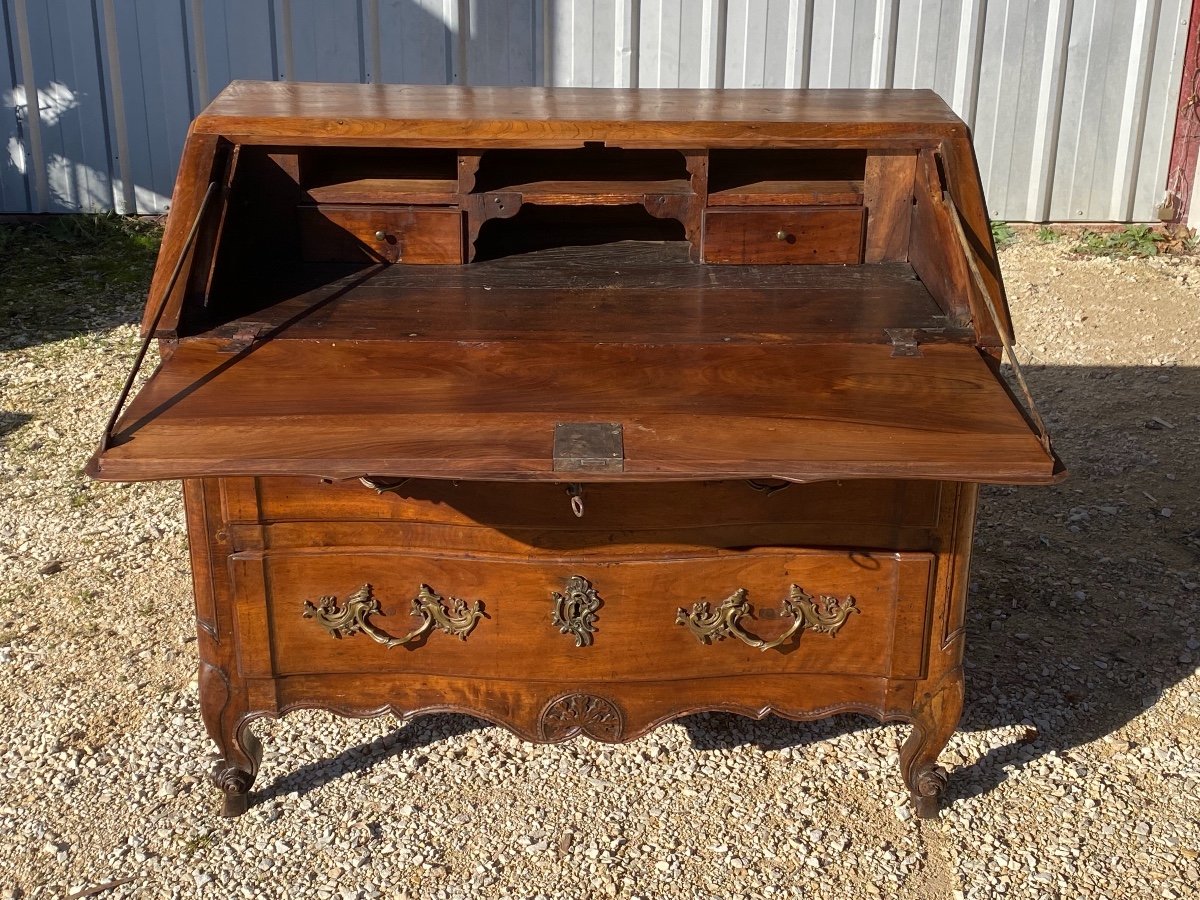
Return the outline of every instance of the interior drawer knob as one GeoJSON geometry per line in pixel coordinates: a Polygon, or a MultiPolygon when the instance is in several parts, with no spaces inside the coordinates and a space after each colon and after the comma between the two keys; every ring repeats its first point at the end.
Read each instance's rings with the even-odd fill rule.
{"type": "Polygon", "coordinates": [[[375,230],[374,236],[376,240],[381,242],[387,240],[389,236],[387,232],[383,230],[375,230]]]}
{"type": "Polygon", "coordinates": [[[790,243],[794,241],[794,236],[788,231],[782,229],[777,231],[775,236],[778,241],[790,243]]]}

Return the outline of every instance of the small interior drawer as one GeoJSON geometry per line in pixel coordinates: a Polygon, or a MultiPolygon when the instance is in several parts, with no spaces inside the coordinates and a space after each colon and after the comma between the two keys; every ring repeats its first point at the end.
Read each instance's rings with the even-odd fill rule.
{"type": "Polygon", "coordinates": [[[417,264],[460,264],[463,259],[463,235],[461,214],[457,209],[372,205],[325,205],[301,205],[299,212],[302,258],[309,262],[359,262],[364,261],[417,264]]]}
{"type": "Polygon", "coordinates": [[[860,206],[824,206],[814,207],[721,209],[705,211],[703,245],[703,262],[713,264],[861,264],[863,254],[864,208],[860,206]]]}

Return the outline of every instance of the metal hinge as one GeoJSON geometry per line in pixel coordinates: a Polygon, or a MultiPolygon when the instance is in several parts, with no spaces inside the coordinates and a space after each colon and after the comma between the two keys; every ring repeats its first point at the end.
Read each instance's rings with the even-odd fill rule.
{"type": "Polygon", "coordinates": [[[921,329],[909,328],[889,328],[884,330],[892,344],[892,357],[923,357],[923,353],[920,348],[920,339],[932,335],[936,335],[944,332],[945,328],[925,328],[921,329]]]}
{"type": "Polygon", "coordinates": [[[884,330],[892,344],[892,357],[922,357],[923,355],[919,347],[916,334],[916,329],[910,328],[889,328],[884,330]]]}
{"type": "Polygon", "coordinates": [[[553,446],[553,470],[569,472],[590,471],[605,471],[622,472],[624,467],[623,426],[616,423],[558,423],[555,427],[553,446]]]}
{"type": "Polygon", "coordinates": [[[218,347],[218,352],[236,354],[244,351],[254,344],[267,329],[263,324],[243,326],[239,328],[218,347]]]}

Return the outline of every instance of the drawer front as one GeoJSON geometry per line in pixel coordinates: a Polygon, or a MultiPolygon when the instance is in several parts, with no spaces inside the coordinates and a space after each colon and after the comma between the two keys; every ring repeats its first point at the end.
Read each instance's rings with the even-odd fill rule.
{"type": "Polygon", "coordinates": [[[486,559],[372,549],[247,552],[230,558],[237,595],[240,665],[247,676],[373,673],[404,673],[537,680],[643,681],[748,674],[814,673],[918,678],[933,582],[934,556],[926,553],[875,554],[771,548],[674,559],[486,559]],[[778,647],[764,650],[746,641],[774,642],[794,625],[800,629],[778,647]],[[389,647],[375,640],[404,639],[427,623],[429,630],[389,647]],[[419,597],[426,613],[413,613],[419,597]],[[836,629],[832,635],[809,627],[836,629]],[[456,597],[467,605],[456,611],[456,597]]]}
{"type": "Polygon", "coordinates": [[[761,209],[707,210],[704,217],[703,262],[717,264],[861,264],[863,255],[865,209],[859,206],[839,207],[806,207],[761,209]]]}
{"type": "Polygon", "coordinates": [[[470,482],[422,479],[377,479],[382,494],[357,480],[325,482],[315,478],[267,477],[225,481],[232,505],[230,521],[286,522],[318,519],[423,521],[447,524],[523,528],[565,527],[587,529],[694,527],[782,522],[810,523],[824,526],[869,524],[902,527],[936,527],[942,484],[935,481],[893,480],[859,480],[788,485],[782,482],[721,481],[647,484],[584,484],[582,489],[583,517],[573,514],[566,484],[470,482]]]}
{"type": "Polygon", "coordinates": [[[395,489],[381,494],[355,480],[327,483],[315,478],[266,477],[221,480],[225,513],[236,550],[299,548],[310,546],[386,546],[489,552],[610,553],[637,547],[667,556],[695,549],[757,546],[864,547],[902,551],[931,549],[942,524],[946,499],[954,493],[940,482],[893,480],[825,482],[779,488],[782,483],[751,485],[743,481],[648,484],[587,484],[582,487],[583,516],[574,515],[567,485],[460,482],[415,479],[376,482],[395,489]]]}
{"type": "Polygon", "coordinates": [[[463,259],[462,215],[458,210],[414,207],[353,205],[322,205],[299,207],[302,256],[306,262],[355,262],[366,261],[415,264],[460,264],[463,259]]]}

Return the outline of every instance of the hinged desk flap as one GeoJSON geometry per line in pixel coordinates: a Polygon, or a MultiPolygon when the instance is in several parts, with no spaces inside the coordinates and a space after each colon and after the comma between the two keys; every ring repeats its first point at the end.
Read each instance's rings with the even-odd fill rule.
{"type": "Polygon", "coordinates": [[[565,480],[554,464],[555,429],[562,423],[610,423],[623,431],[623,468],[589,470],[587,481],[636,481],[776,477],[800,481],[864,477],[930,478],[1009,483],[1043,483],[1056,480],[1055,463],[978,350],[961,344],[924,344],[920,356],[894,356],[890,344],[723,345],[557,343],[552,350],[522,342],[469,343],[426,341],[322,342],[274,338],[231,357],[217,340],[186,340],[161,365],[118,423],[112,446],[91,461],[89,473],[106,480],[142,480],[217,475],[403,476],[491,480],[565,480]]]}

